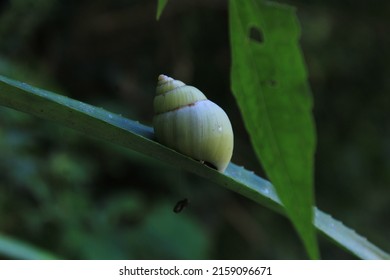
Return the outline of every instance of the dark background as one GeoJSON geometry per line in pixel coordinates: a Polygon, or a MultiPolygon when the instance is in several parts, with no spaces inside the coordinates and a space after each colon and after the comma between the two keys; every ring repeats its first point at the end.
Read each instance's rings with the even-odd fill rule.
{"type": "MultiPolygon", "coordinates": [[[[28,242],[64,258],[93,259],[297,259],[307,258],[302,246],[288,220],[240,196],[177,168],[43,120],[5,108],[0,109],[0,232],[28,242]],[[190,199],[190,205],[179,215],[171,211],[177,200],[190,199]]],[[[159,22],[155,21],[156,1],[106,0],[25,0],[0,2],[0,74],[27,82],[115,112],[151,126],[154,90],[158,74],[164,73],[197,87],[227,111],[235,132],[234,162],[265,176],[252,150],[237,107],[230,91],[230,57],[227,0],[170,1],[159,22]]],[[[314,114],[317,126],[318,144],[316,155],[316,202],[319,207],[369,239],[386,251],[390,251],[389,235],[390,231],[390,116],[390,66],[390,4],[386,1],[302,1],[288,1],[296,7],[302,30],[301,44],[307,65],[315,103],[314,114]]],[[[350,259],[354,257],[320,236],[321,256],[326,259],[350,259]]]]}

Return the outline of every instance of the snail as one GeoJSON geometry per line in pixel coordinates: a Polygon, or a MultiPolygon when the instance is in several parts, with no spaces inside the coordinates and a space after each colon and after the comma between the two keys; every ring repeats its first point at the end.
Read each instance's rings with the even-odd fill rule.
{"type": "Polygon", "coordinates": [[[219,106],[207,99],[205,95],[195,87],[187,85],[180,81],[164,75],[159,75],[156,92],[154,100],[154,112],[153,125],[157,141],[164,145],[216,169],[220,172],[224,172],[231,159],[233,150],[233,133],[231,124],[229,119],[225,112],[219,106]]]}

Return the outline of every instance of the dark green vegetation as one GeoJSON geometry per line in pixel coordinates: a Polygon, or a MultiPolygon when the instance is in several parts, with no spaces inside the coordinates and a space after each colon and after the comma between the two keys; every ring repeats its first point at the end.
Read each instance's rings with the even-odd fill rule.
{"type": "MultiPolygon", "coordinates": [[[[4,171],[2,175],[1,213],[4,232],[66,257],[95,258],[294,258],[305,257],[288,223],[261,207],[214,186],[192,175],[178,172],[177,168],[162,166],[156,161],[133,155],[124,150],[88,139],[69,130],[4,109],[6,116],[2,117],[2,140],[4,171]],[[181,215],[172,215],[172,208],[182,197],[189,197],[191,204],[181,215]],[[180,226],[181,220],[190,225],[180,226]],[[156,219],[147,224],[155,214],[156,219]],[[285,238],[287,230],[291,239],[285,238]]],[[[188,12],[185,5],[166,10],[157,25],[147,18],[149,7],[142,3],[131,5],[98,2],[73,7],[69,4],[49,6],[42,3],[37,22],[29,22],[28,27],[32,28],[30,35],[15,33],[12,17],[4,18],[11,22],[2,51],[7,60],[2,61],[2,74],[70,95],[74,98],[118,112],[145,123],[151,123],[151,102],[155,78],[159,72],[165,72],[198,86],[226,109],[233,120],[236,133],[236,148],[234,160],[261,175],[241,125],[229,93],[227,34],[224,10],[193,7],[188,12]],[[28,65],[34,65],[34,74],[30,76],[28,65]],[[145,19],[141,17],[140,9],[145,9],[145,19]],[[215,18],[215,14],[222,14],[218,22],[215,18]],[[214,38],[215,34],[223,35],[220,39],[214,38]],[[134,19],[132,14],[142,18],[134,19]]],[[[326,178],[342,179],[343,169],[349,167],[327,163],[316,173],[326,174],[322,184],[317,175],[317,190],[322,187],[325,197],[337,186],[328,204],[317,193],[317,204],[337,216],[337,198],[344,189],[346,196],[340,203],[344,208],[360,195],[356,183],[348,193],[349,182],[326,181],[326,178]],[[340,178],[332,178],[332,169],[340,173],[340,178]]],[[[386,230],[373,226],[369,232],[363,234],[381,245],[380,237],[384,238],[386,230]]],[[[343,257],[340,250],[333,257],[328,243],[321,243],[323,258],[343,257]]],[[[364,210],[368,219],[373,220],[361,198],[356,200],[357,206],[351,217],[364,210]]],[[[338,145],[333,144],[323,156],[329,156],[338,145]]],[[[363,176],[365,172],[359,171],[345,176],[363,176]]],[[[340,161],[340,146],[333,162],[340,161]]],[[[350,226],[362,232],[359,223],[350,226]]],[[[386,187],[386,181],[383,177],[380,181],[386,187]]],[[[337,117],[332,125],[340,124],[337,117]]],[[[365,183],[363,190],[371,191],[365,183]]],[[[320,131],[321,120],[316,123],[320,131]]],[[[367,192],[363,200],[370,199],[367,192]]],[[[351,103],[357,95],[351,95],[351,103]]],[[[24,9],[21,5],[13,9],[24,9]]]]}

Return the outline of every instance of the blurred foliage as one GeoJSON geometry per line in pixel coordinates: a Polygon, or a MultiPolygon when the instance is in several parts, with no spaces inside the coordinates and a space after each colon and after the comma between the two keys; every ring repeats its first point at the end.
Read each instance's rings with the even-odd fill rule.
{"type": "MultiPolygon", "coordinates": [[[[293,259],[306,257],[294,232],[287,220],[256,204],[196,177],[154,160],[90,138],[70,130],[9,109],[0,108],[0,232],[38,246],[63,258],[92,259],[170,259],[174,258],[225,259],[293,259]],[[182,198],[190,199],[190,205],[180,214],[173,213],[172,208],[182,198]]],[[[165,73],[197,86],[225,109],[232,120],[236,138],[233,162],[241,164],[263,176],[250,145],[237,108],[229,89],[230,59],[226,0],[170,1],[159,21],[155,21],[156,1],[126,0],[70,1],[60,0],[20,1],[10,0],[1,2],[0,11],[0,70],[1,74],[67,95],[150,124],[152,119],[152,102],[157,74],[165,73]]],[[[302,28],[302,44],[315,100],[318,147],[316,157],[316,197],[318,206],[358,231],[386,251],[390,251],[388,240],[390,207],[390,154],[389,105],[390,43],[388,34],[390,3],[382,1],[373,3],[362,1],[301,1],[288,2],[297,6],[302,28]]],[[[352,256],[321,238],[322,258],[343,259],[352,256]]]]}

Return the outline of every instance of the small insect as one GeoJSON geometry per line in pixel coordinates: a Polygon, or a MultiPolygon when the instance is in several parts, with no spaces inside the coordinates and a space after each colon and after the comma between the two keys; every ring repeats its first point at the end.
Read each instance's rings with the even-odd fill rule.
{"type": "Polygon", "coordinates": [[[173,209],[174,214],[175,213],[179,213],[183,211],[185,207],[186,208],[189,204],[189,200],[186,198],[184,199],[183,199],[177,202],[173,209]]]}

